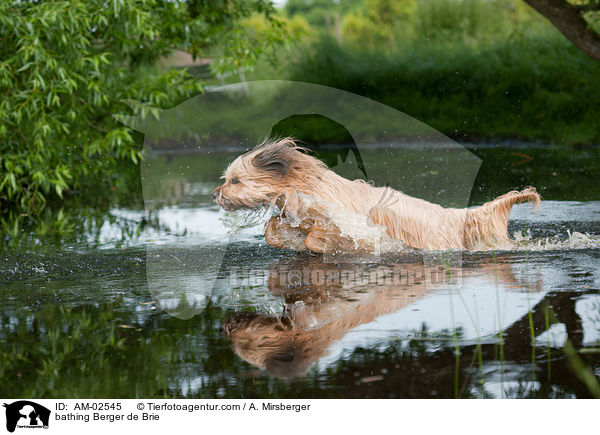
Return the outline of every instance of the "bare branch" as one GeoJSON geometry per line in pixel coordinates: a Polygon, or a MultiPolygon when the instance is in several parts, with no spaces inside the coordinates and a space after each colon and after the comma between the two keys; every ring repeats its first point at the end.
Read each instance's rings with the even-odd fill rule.
{"type": "Polygon", "coordinates": [[[588,24],[581,14],[583,6],[598,6],[598,4],[578,5],[573,5],[564,0],[526,0],[524,1],[546,18],[566,37],[577,47],[593,59],[600,61],[600,36],[589,28],[588,24]]]}

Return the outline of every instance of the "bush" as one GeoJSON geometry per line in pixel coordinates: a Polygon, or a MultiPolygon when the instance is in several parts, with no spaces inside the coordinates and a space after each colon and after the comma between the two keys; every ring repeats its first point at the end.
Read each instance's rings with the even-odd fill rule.
{"type": "Polygon", "coordinates": [[[511,30],[510,21],[505,19],[506,8],[512,3],[505,0],[491,0],[487,1],[475,0],[430,0],[419,3],[414,21],[415,33],[420,37],[428,39],[450,40],[476,38],[494,38],[505,37],[511,30]]]}
{"type": "Polygon", "coordinates": [[[234,69],[255,61],[262,49],[282,41],[286,37],[280,21],[272,16],[273,8],[269,1],[230,0],[174,2],[165,0],[133,1],[74,0],[46,2],[0,2],[0,91],[3,97],[0,103],[0,211],[16,206],[26,212],[36,212],[52,196],[62,197],[65,191],[92,185],[99,191],[109,189],[119,181],[113,170],[116,161],[137,162],[140,157],[138,145],[127,128],[114,121],[111,114],[125,111],[120,99],[137,99],[158,107],[170,106],[185,98],[201,91],[201,86],[184,70],[158,71],[152,65],[175,48],[186,50],[195,56],[217,53],[215,67],[221,70],[234,69]],[[256,12],[268,17],[268,36],[258,40],[239,26],[240,20],[256,12]]]}
{"type": "Polygon", "coordinates": [[[342,33],[344,43],[349,43],[353,45],[358,46],[373,48],[381,45],[390,38],[390,34],[381,26],[361,14],[351,12],[345,16],[342,22],[342,33]]]}
{"type": "Polygon", "coordinates": [[[371,98],[398,109],[452,137],[502,137],[549,141],[566,144],[600,143],[600,125],[596,120],[600,118],[600,65],[578,50],[556,32],[541,34],[534,34],[476,46],[465,42],[418,41],[404,45],[398,50],[391,49],[359,50],[354,47],[343,46],[330,39],[319,40],[296,56],[289,67],[288,77],[293,80],[311,82],[342,89],[371,98]]]}

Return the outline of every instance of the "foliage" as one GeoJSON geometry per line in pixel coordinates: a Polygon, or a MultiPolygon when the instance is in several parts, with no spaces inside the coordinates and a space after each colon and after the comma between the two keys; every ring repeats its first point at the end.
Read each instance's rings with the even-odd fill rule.
{"type": "Polygon", "coordinates": [[[501,0],[480,1],[476,0],[432,0],[420,3],[414,21],[415,31],[418,36],[428,39],[449,40],[476,38],[487,38],[491,36],[497,39],[502,36],[506,37],[509,32],[514,28],[509,16],[514,13],[514,3],[501,0]]]}
{"type": "Polygon", "coordinates": [[[400,19],[407,19],[411,17],[415,10],[417,5],[416,0],[365,0],[366,13],[374,22],[378,22],[385,26],[391,26],[394,21],[400,19]]]}
{"type": "Polygon", "coordinates": [[[596,10],[591,10],[583,13],[584,19],[588,22],[590,26],[596,33],[600,35],[600,0],[593,1],[593,0],[585,4],[590,8],[594,7],[596,10]]]}
{"type": "Polygon", "coordinates": [[[129,130],[112,119],[112,114],[125,111],[120,99],[138,99],[157,107],[169,106],[203,89],[184,69],[161,72],[153,67],[155,61],[178,47],[196,56],[217,56],[213,67],[220,71],[232,70],[254,63],[263,50],[288,38],[280,20],[273,15],[274,8],[268,0],[231,0],[175,2],[164,0],[137,1],[115,0],[109,3],[99,0],[45,2],[0,2],[0,88],[3,98],[0,102],[0,211],[15,206],[27,213],[41,209],[49,196],[62,197],[65,191],[93,185],[99,190],[108,190],[120,182],[113,170],[116,161],[123,160],[136,163],[140,157],[137,141],[129,130]],[[264,30],[257,39],[240,25],[240,20],[257,12],[266,17],[264,30]]]}
{"type": "MultiPolygon", "coordinates": [[[[253,37],[260,41],[273,37],[270,19],[260,14],[253,14],[253,15],[241,21],[242,27],[253,37]]],[[[292,17],[284,17],[278,18],[283,25],[290,40],[295,41],[300,40],[310,35],[312,31],[310,24],[301,15],[296,15],[292,17]]],[[[280,48],[279,45],[269,45],[273,48],[280,48]]]]}
{"type": "Polygon", "coordinates": [[[386,31],[376,23],[359,13],[351,12],[345,16],[342,22],[342,33],[344,42],[365,47],[376,47],[380,45],[389,38],[389,33],[386,31]]]}
{"type": "MultiPolygon", "coordinates": [[[[596,90],[600,88],[600,67],[577,51],[551,24],[521,0],[430,0],[413,3],[409,1],[389,3],[384,0],[363,0],[346,11],[342,19],[342,36],[317,34],[298,54],[289,58],[286,70],[281,73],[285,78],[327,85],[363,95],[397,108],[448,135],[461,138],[516,138],[565,144],[596,143],[600,141],[600,132],[596,118],[600,116],[600,101],[596,90]]],[[[294,12],[308,17],[313,9],[320,9],[319,2],[293,0],[294,12]],[[305,8],[296,7],[301,2],[305,8]]],[[[272,71],[269,76],[255,74],[254,78],[272,78],[272,71]]],[[[589,11],[589,18],[597,12],[589,11]]]]}
{"type": "Polygon", "coordinates": [[[343,42],[358,46],[384,49],[388,47],[401,45],[408,40],[413,41],[417,39],[432,40],[449,43],[456,41],[465,41],[478,42],[510,38],[522,26],[530,28],[532,24],[539,27],[540,21],[530,9],[525,9],[522,2],[494,0],[485,1],[477,0],[430,0],[417,3],[411,0],[390,3],[386,0],[365,0],[365,11],[357,11],[347,14],[344,18],[343,42]]]}
{"type": "Polygon", "coordinates": [[[336,17],[344,16],[348,13],[358,9],[363,9],[363,0],[287,0],[284,10],[288,16],[292,17],[297,16],[301,16],[306,19],[311,26],[324,31],[336,17]]]}
{"type": "Polygon", "coordinates": [[[352,45],[372,48],[382,46],[387,43],[393,43],[398,34],[400,29],[406,30],[416,8],[416,2],[412,0],[393,1],[389,0],[365,0],[365,11],[360,11],[350,12],[343,18],[342,29],[343,41],[352,45]]]}
{"type": "Polygon", "coordinates": [[[398,109],[453,137],[499,137],[549,141],[559,144],[600,143],[600,126],[595,120],[600,117],[600,94],[594,90],[600,89],[600,64],[588,58],[560,36],[555,34],[544,36],[532,34],[500,42],[475,45],[465,42],[414,41],[394,50],[369,50],[346,46],[329,39],[317,41],[289,63],[288,77],[293,80],[311,82],[346,90],[371,98],[398,109]]]}

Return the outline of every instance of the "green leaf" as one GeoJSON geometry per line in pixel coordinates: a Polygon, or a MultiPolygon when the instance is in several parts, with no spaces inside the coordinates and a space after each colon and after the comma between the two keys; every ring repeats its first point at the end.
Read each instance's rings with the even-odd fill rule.
{"type": "Polygon", "coordinates": [[[268,17],[274,8],[268,0],[232,0],[213,2],[178,2],[119,0],[104,2],[73,0],[68,2],[0,2],[0,87],[3,91],[0,101],[0,208],[23,208],[26,213],[38,213],[47,197],[63,197],[65,191],[75,186],[89,186],[112,174],[117,160],[139,163],[140,154],[129,131],[115,122],[112,116],[123,110],[118,100],[130,99],[155,103],[149,115],[157,119],[161,109],[170,107],[200,91],[202,87],[185,71],[175,69],[164,71],[155,67],[157,61],[175,49],[214,54],[214,64],[243,66],[256,61],[258,55],[267,45],[276,46],[276,38],[257,41],[238,37],[242,29],[241,19],[255,13],[263,14],[268,22],[275,22],[268,17]],[[223,51],[221,46],[231,39],[236,41],[231,52],[223,51]]]}

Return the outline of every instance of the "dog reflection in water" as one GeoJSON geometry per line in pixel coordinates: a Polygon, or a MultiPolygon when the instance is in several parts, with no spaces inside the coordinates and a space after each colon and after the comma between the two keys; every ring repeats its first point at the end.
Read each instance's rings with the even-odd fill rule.
{"type": "MultiPolygon", "coordinates": [[[[382,315],[395,312],[422,298],[432,291],[454,284],[455,279],[475,274],[489,275],[491,280],[497,280],[506,283],[510,288],[529,287],[516,281],[509,264],[499,262],[479,264],[470,268],[452,269],[424,266],[422,261],[373,266],[326,263],[318,258],[275,264],[271,268],[268,286],[273,295],[284,297],[284,310],[281,316],[270,316],[253,313],[236,313],[225,323],[223,330],[232,342],[234,350],[242,359],[274,376],[287,378],[303,376],[314,362],[326,355],[329,347],[335,342],[341,340],[349,331],[382,315]]],[[[538,282],[532,290],[541,288],[538,282]]]]}
{"type": "Polygon", "coordinates": [[[409,247],[421,249],[470,249],[509,241],[507,229],[510,210],[514,204],[529,201],[538,205],[541,199],[534,188],[510,192],[476,208],[446,208],[386,187],[375,187],[360,179],[352,181],[341,177],[290,139],[288,138],[263,143],[235,160],[225,171],[223,184],[212,193],[212,198],[226,210],[243,209],[254,209],[277,204],[283,214],[271,218],[265,230],[267,244],[278,248],[307,249],[316,253],[335,252],[376,252],[376,228],[382,228],[382,235],[400,241],[409,247]]]}

